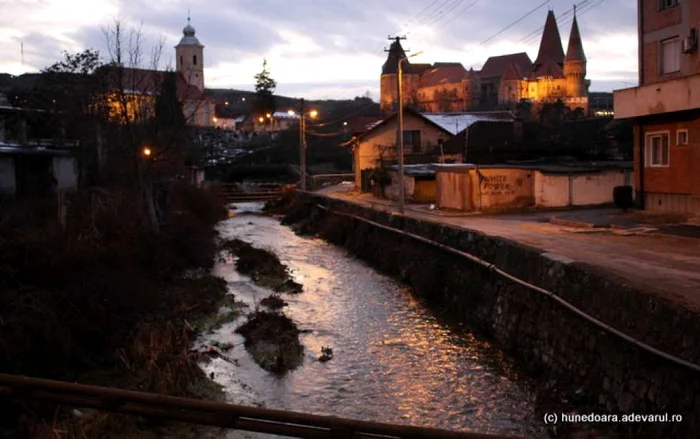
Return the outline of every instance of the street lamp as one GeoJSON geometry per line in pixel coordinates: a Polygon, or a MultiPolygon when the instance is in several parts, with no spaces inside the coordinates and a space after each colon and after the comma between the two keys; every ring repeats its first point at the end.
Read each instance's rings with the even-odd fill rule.
{"type": "MultiPolygon", "coordinates": [[[[306,136],[305,129],[306,122],[305,103],[303,97],[301,100],[300,123],[299,125],[300,129],[300,187],[302,191],[306,191],[306,136]]],[[[312,119],[318,116],[318,110],[310,110],[308,116],[312,119]]],[[[289,114],[293,114],[292,109],[289,114]]]]}
{"type": "Polygon", "coordinates": [[[424,52],[420,51],[406,57],[399,59],[398,64],[397,86],[398,88],[398,121],[397,140],[399,160],[399,213],[404,214],[405,200],[404,173],[404,156],[403,133],[403,103],[402,80],[402,76],[403,72],[402,67],[402,63],[412,57],[422,54],[424,52]]]}

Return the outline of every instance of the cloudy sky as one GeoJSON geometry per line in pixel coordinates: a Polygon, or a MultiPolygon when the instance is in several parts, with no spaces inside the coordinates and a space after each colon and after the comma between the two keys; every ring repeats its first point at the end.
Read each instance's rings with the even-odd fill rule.
{"type": "MultiPolygon", "coordinates": [[[[0,0],[0,72],[15,74],[37,71],[60,59],[63,51],[76,52],[91,47],[107,56],[104,33],[117,19],[131,26],[141,26],[146,46],[152,47],[161,39],[165,44],[160,68],[174,65],[174,48],[182,35],[189,9],[196,35],[204,47],[206,87],[253,89],[253,77],[266,57],[280,94],[310,98],[351,98],[369,91],[373,98],[378,98],[380,68],[386,58],[387,35],[406,34],[405,48],[424,53],[411,60],[417,62],[461,62],[467,68],[479,69],[488,56],[525,51],[534,61],[548,8],[552,9],[557,17],[565,51],[570,29],[572,0],[366,0],[210,0],[206,2],[190,0],[0,0]]],[[[588,61],[588,74],[592,91],[606,91],[637,85],[636,0],[578,0],[578,20],[588,61]]]]}

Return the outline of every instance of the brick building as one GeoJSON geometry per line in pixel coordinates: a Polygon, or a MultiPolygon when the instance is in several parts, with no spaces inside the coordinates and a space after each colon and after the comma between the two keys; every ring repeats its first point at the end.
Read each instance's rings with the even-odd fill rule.
{"type": "MultiPolygon", "coordinates": [[[[573,19],[567,51],[564,52],[558,26],[553,11],[548,12],[537,58],[534,64],[526,53],[519,53],[490,57],[479,72],[472,69],[467,71],[461,63],[411,64],[407,59],[403,65],[403,91],[405,104],[414,105],[422,111],[431,112],[453,112],[473,110],[514,109],[521,100],[528,100],[535,104],[561,100],[572,109],[581,107],[586,113],[588,109],[588,88],[591,82],[586,79],[586,59],[576,17],[573,19]]],[[[394,113],[397,103],[397,83],[398,61],[407,56],[397,37],[390,47],[386,61],[383,66],[380,82],[380,107],[386,113],[394,113]]]]}
{"type": "Polygon", "coordinates": [[[698,27],[700,23],[700,2],[672,0],[638,0],[639,70],[639,87],[614,91],[615,119],[631,119],[634,124],[634,137],[635,189],[640,205],[649,210],[695,215],[700,215],[700,93],[700,57],[698,53],[698,27]]]}

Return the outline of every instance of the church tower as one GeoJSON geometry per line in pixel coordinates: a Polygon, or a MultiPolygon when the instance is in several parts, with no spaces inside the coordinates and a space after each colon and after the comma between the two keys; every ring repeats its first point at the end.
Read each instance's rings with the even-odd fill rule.
{"type": "Polygon", "coordinates": [[[574,8],[574,15],[568,47],[564,63],[564,74],[566,78],[567,90],[567,95],[571,97],[583,97],[587,96],[586,73],[586,59],[583,48],[574,8]]]}
{"type": "Polygon", "coordinates": [[[195,86],[201,91],[204,91],[203,50],[204,47],[195,36],[195,30],[190,23],[190,18],[188,14],[188,24],[183,30],[183,36],[178,45],[175,46],[176,52],[176,71],[181,73],[188,84],[195,86]]]}

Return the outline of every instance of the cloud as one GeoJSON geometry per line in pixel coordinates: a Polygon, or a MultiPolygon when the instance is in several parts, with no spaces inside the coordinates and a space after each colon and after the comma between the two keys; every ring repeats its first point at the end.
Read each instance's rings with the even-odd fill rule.
{"type": "MultiPolygon", "coordinates": [[[[564,49],[567,45],[571,16],[572,0],[553,0],[510,28],[506,28],[537,6],[538,2],[514,2],[510,0],[455,0],[431,2],[424,0],[343,1],[313,0],[213,0],[203,3],[179,0],[0,0],[0,70],[16,74],[43,68],[60,59],[62,50],[78,51],[89,46],[107,54],[102,29],[118,17],[134,26],[140,25],[148,48],[162,39],[165,45],[160,68],[173,64],[175,46],[181,37],[189,7],[197,37],[205,45],[204,62],[207,85],[218,87],[246,84],[252,89],[254,74],[260,71],[263,58],[267,58],[280,90],[286,87],[298,94],[343,93],[338,84],[354,84],[374,90],[378,88],[380,70],[385,58],[384,48],[388,46],[387,36],[402,31],[408,35],[405,47],[425,52],[416,62],[452,61],[479,68],[489,56],[524,51],[535,59],[548,6],[552,7],[558,18],[564,49]],[[20,63],[19,44],[25,41],[25,66],[20,63]]],[[[636,5],[628,0],[608,0],[602,3],[590,0],[580,8],[578,20],[587,57],[592,87],[607,86],[609,81],[637,78],[636,5]]]]}

